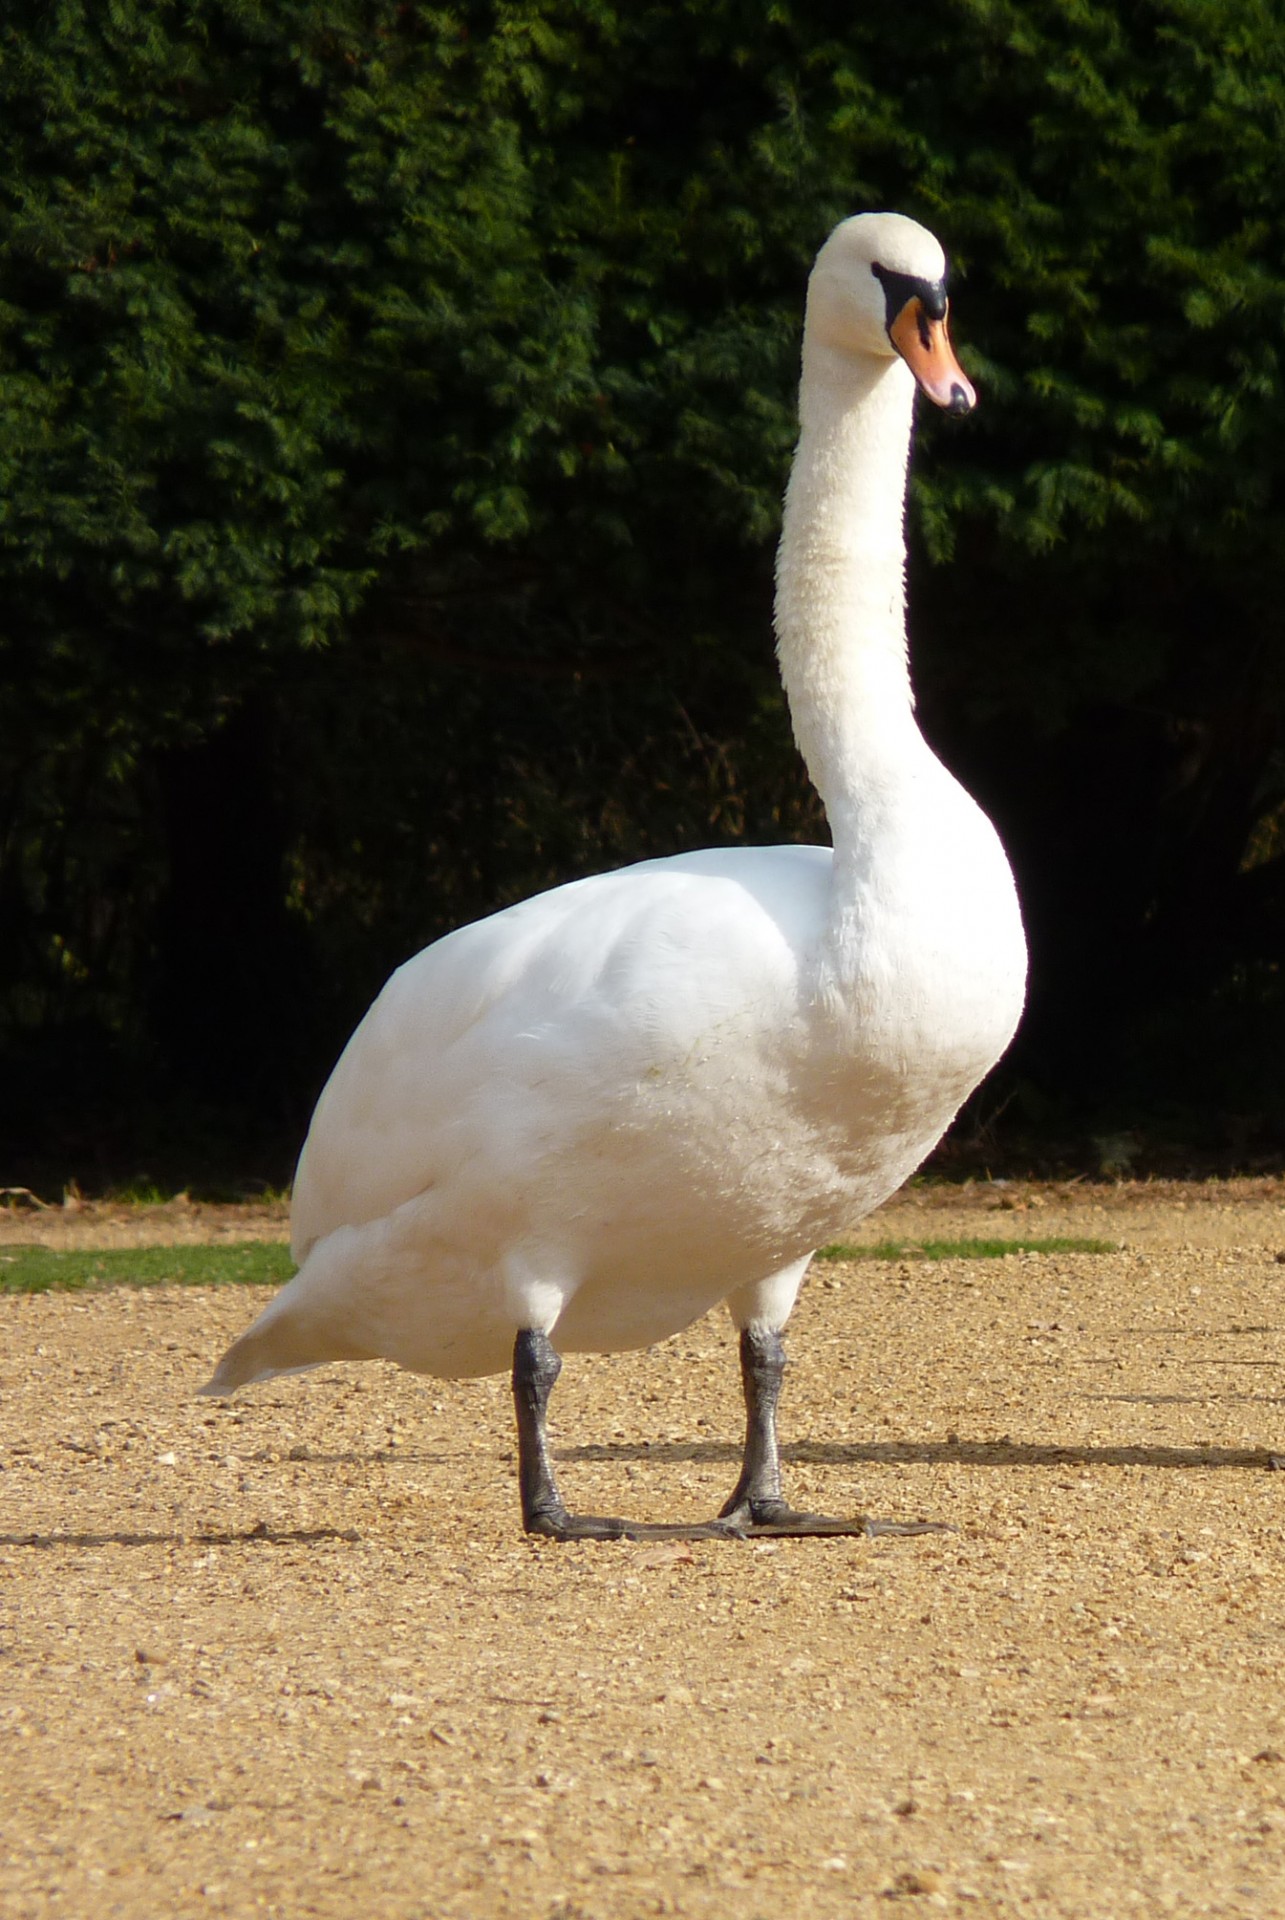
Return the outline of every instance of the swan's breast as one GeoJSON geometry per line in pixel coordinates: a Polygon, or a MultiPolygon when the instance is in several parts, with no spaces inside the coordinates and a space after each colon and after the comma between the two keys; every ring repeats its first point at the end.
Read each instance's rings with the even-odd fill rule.
{"type": "Polygon", "coordinates": [[[992,823],[939,763],[931,759],[881,823],[883,831],[849,852],[836,870],[834,911],[817,964],[818,999],[828,1011],[830,1042],[839,1056],[850,1060],[867,1107],[872,1078],[882,1081],[890,1118],[904,1109],[945,1126],[966,1095],[1000,1058],[1016,1030],[1025,996],[1026,949],[1017,894],[1008,862],[992,823]]]}

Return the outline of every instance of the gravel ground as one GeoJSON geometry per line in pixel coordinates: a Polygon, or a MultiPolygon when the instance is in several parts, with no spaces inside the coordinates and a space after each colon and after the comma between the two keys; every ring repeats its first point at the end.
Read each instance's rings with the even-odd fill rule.
{"type": "MultiPolygon", "coordinates": [[[[251,1391],[227,1406],[192,1399],[222,1347],[257,1308],[247,1289],[129,1291],[0,1299],[0,1910],[6,1918],[317,1915],[329,1920],[627,1920],[659,1913],[723,1920],[948,1914],[1078,1920],[1285,1913],[1285,1475],[1271,1467],[1285,1441],[1285,1186],[1261,1181],[1202,1186],[918,1188],[863,1225],[861,1238],[1087,1234],[1120,1241],[1117,1254],[819,1266],[794,1317],[783,1423],[789,1490],[801,1504],[949,1522],[954,1531],[909,1538],[559,1547],[520,1535],[506,1382],[423,1383],[384,1368],[338,1368],[251,1391]]],[[[565,1489],[573,1504],[655,1518],[708,1515],[734,1479],[741,1418],[731,1329],[714,1318],[649,1354],[569,1360],[554,1402],[565,1489]]],[[[170,1208],[0,1214],[0,1240],[70,1245],[282,1235],[282,1211],[170,1208]]]]}

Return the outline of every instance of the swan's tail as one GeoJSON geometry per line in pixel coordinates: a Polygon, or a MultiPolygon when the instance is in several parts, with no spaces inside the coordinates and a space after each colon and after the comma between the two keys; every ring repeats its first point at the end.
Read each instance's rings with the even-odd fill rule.
{"type": "Polygon", "coordinates": [[[315,1246],[301,1268],[245,1332],[226,1350],[210,1380],[198,1390],[202,1396],[227,1397],[243,1386],[288,1373],[304,1371],[331,1361],[369,1359],[380,1349],[368,1340],[359,1298],[344,1297],[351,1268],[350,1230],[341,1230],[315,1246]]]}
{"type": "Polygon", "coordinates": [[[337,1361],[388,1359],[409,1370],[444,1378],[471,1377],[509,1370],[516,1328],[497,1278],[444,1242],[433,1225],[434,1196],[427,1194],[374,1222],[338,1228],[313,1245],[299,1271],[224,1355],[202,1394],[224,1397],[251,1383],[337,1361]]]}
{"type": "Polygon", "coordinates": [[[198,1391],[199,1396],[228,1397],[244,1386],[285,1374],[306,1371],[326,1363],[322,1358],[292,1358],[293,1341],[282,1337],[283,1329],[264,1326],[261,1321],[255,1323],[226,1350],[211,1377],[198,1391]]]}

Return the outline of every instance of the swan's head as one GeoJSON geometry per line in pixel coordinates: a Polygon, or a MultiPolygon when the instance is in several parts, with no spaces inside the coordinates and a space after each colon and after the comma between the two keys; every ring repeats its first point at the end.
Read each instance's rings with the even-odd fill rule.
{"type": "Polygon", "coordinates": [[[842,354],[902,358],[925,393],[934,403],[953,414],[966,415],[976,404],[976,392],[954,356],[947,329],[946,258],[938,241],[924,228],[904,215],[872,212],[851,217],[836,227],[819,253],[808,286],[807,328],[810,338],[842,354]]]}

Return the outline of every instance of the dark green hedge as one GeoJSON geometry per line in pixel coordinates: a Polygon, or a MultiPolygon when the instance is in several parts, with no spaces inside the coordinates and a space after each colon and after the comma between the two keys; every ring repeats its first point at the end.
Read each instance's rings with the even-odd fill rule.
{"type": "Polygon", "coordinates": [[[1030,1021],[983,1117],[1012,1094],[1006,1125],[1169,1128],[1250,1159],[1285,1139],[1281,708],[1285,22],[1267,1],[922,0],[913,10],[786,4],[464,6],[13,0],[0,24],[0,1008],[0,1167],[57,1165],[90,1179],[161,1154],[279,1169],[342,1033],[389,966],[451,922],[577,871],[688,844],[819,831],[788,737],[770,654],[771,551],[791,444],[801,295],[811,255],[835,219],[861,206],[898,206],[933,225],[955,258],[956,335],[985,401],[973,422],[923,421],[912,511],[916,669],[926,728],[999,818],[1020,865],[1037,963],[1030,1021]]]}

